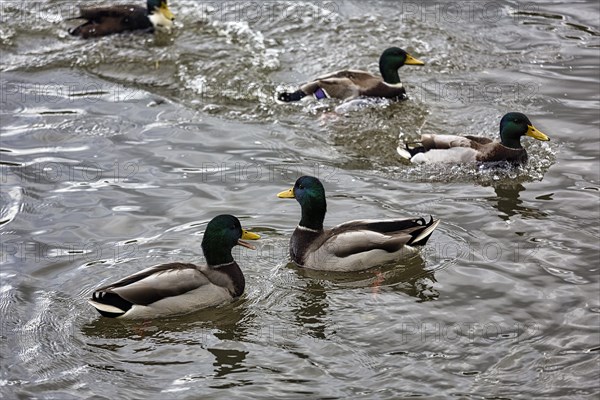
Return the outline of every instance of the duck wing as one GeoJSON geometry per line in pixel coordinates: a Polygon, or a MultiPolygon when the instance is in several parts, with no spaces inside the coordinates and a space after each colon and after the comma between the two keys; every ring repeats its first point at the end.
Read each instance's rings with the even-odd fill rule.
{"type": "Polygon", "coordinates": [[[344,223],[324,232],[320,237],[311,244],[306,254],[304,264],[307,268],[336,271],[355,271],[370,268],[401,257],[406,246],[424,245],[440,221],[432,219],[428,222],[421,218],[406,218],[408,219],[384,220],[361,220],[344,223]]]}
{"type": "Polygon", "coordinates": [[[414,163],[465,163],[479,161],[486,156],[483,155],[490,152],[497,143],[491,139],[483,137],[473,136],[441,135],[431,134],[423,134],[419,142],[400,145],[397,150],[400,155],[414,163]]]}
{"type": "Polygon", "coordinates": [[[335,237],[342,238],[342,241],[346,240],[349,245],[363,237],[365,243],[371,238],[376,249],[383,244],[384,246],[398,244],[398,239],[401,239],[402,245],[406,244],[413,245],[424,245],[429,236],[440,221],[432,219],[428,222],[423,218],[405,218],[403,219],[377,220],[357,220],[344,223],[334,227],[329,232],[330,237],[335,237]]]}
{"type": "Polygon", "coordinates": [[[371,231],[360,230],[345,232],[332,236],[323,244],[328,252],[339,258],[345,258],[355,254],[364,253],[374,250],[383,250],[388,253],[392,253],[398,251],[411,240],[411,236],[404,233],[400,233],[393,235],[387,235],[371,231]]]}
{"type": "Polygon", "coordinates": [[[364,94],[363,92],[368,91],[376,87],[382,83],[382,79],[367,72],[354,70],[343,70],[319,77],[313,81],[305,84],[300,89],[308,95],[312,95],[320,89],[325,90],[324,97],[343,99],[357,97],[364,94]]]}
{"type": "Polygon", "coordinates": [[[80,15],[77,19],[85,19],[89,21],[99,22],[107,18],[126,18],[135,15],[147,15],[147,9],[143,7],[135,5],[114,5],[116,6],[98,7],[85,7],[80,9],[80,15]]]}
{"type": "Polygon", "coordinates": [[[91,302],[102,314],[103,310],[113,314],[123,314],[136,305],[146,306],[169,297],[179,296],[211,283],[206,275],[193,264],[171,263],[148,268],[109,285],[99,288],[93,292],[91,302]]]}
{"type": "Polygon", "coordinates": [[[475,136],[469,135],[463,136],[475,143],[482,145],[485,145],[490,144],[494,142],[495,141],[491,139],[486,137],[475,136]]]}
{"type": "Polygon", "coordinates": [[[325,81],[333,79],[346,79],[357,84],[365,83],[372,81],[381,81],[382,79],[370,73],[365,71],[355,70],[341,70],[325,75],[316,78],[315,81],[325,81]]]}
{"type": "Polygon", "coordinates": [[[123,5],[119,6],[92,8],[84,8],[80,10],[80,16],[74,19],[84,19],[88,21],[69,31],[70,35],[79,36],[84,38],[97,37],[133,30],[146,29],[152,29],[152,24],[148,18],[146,9],[144,7],[123,5]]]}
{"type": "MultiPolygon", "coordinates": [[[[394,98],[398,97],[404,99],[406,92],[401,82],[394,85],[384,82],[382,78],[365,71],[355,70],[344,70],[319,78],[315,82],[319,83],[320,87],[329,92],[338,89],[342,86],[346,88],[346,90],[351,92],[352,96],[347,96],[342,98],[363,96],[372,97],[394,98]]],[[[332,95],[329,97],[336,97],[332,95]]]]}
{"type": "Polygon", "coordinates": [[[457,147],[476,148],[481,142],[477,140],[473,140],[473,138],[478,139],[487,139],[485,138],[480,138],[472,136],[444,135],[427,134],[423,134],[421,138],[420,142],[426,151],[436,149],[448,149],[457,147]]]}

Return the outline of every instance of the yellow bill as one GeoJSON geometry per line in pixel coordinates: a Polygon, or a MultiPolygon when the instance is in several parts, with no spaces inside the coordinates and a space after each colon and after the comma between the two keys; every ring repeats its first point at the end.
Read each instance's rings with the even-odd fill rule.
{"type": "Polygon", "coordinates": [[[243,238],[239,239],[238,241],[238,245],[254,250],[256,249],[256,247],[242,240],[241,239],[250,240],[255,240],[260,239],[260,236],[257,234],[249,231],[243,230],[242,237],[243,238]]]}
{"type": "Polygon", "coordinates": [[[290,189],[283,191],[277,194],[277,197],[280,198],[291,198],[291,199],[295,198],[295,196],[293,188],[290,188],[290,189]]]}
{"type": "Polygon", "coordinates": [[[526,135],[534,138],[541,141],[548,141],[550,140],[548,136],[543,133],[535,128],[534,126],[530,125],[528,125],[528,130],[526,134],[526,135]]]}
{"type": "Polygon", "coordinates": [[[162,1],[159,9],[160,13],[167,19],[172,21],[173,19],[174,21],[175,17],[168,7],[166,1],[162,1]]]}
{"type": "Polygon", "coordinates": [[[425,63],[424,62],[417,59],[408,54],[407,54],[405,62],[405,65],[425,65],[425,63]]]}

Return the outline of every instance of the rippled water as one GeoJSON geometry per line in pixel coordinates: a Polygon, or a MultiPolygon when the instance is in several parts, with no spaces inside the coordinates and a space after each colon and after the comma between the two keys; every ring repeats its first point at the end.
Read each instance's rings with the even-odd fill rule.
{"type": "Polygon", "coordinates": [[[596,2],[414,2],[345,0],[338,2],[221,2],[170,1],[178,26],[172,36],[127,34],[83,42],[65,34],[77,4],[44,0],[37,2],[3,2],[0,28],[2,113],[0,159],[2,170],[0,306],[2,311],[0,381],[2,398],[350,398],[449,397],[596,398],[600,392],[599,207],[600,8],[596,2]],[[172,261],[203,262],[199,244],[207,221],[224,211],[241,217],[243,225],[262,234],[258,250],[235,249],[248,283],[245,295],[233,304],[177,318],[126,323],[99,317],[85,301],[95,287],[154,264],[172,261]],[[426,248],[410,259],[357,274],[341,275],[307,272],[286,264],[287,242],[300,217],[298,204],[274,197],[302,174],[317,175],[324,181],[329,199],[329,226],[354,217],[376,218],[431,214],[443,221],[426,248]],[[531,163],[516,170],[406,165],[394,153],[400,139],[415,138],[421,133],[479,134],[495,138],[500,117],[509,110],[523,111],[551,140],[548,144],[524,139],[531,163]],[[390,45],[399,45],[428,64],[423,67],[406,66],[399,71],[411,99],[400,104],[327,102],[277,105],[272,93],[327,71],[350,67],[376,70],[379,53],[390,45]]]}

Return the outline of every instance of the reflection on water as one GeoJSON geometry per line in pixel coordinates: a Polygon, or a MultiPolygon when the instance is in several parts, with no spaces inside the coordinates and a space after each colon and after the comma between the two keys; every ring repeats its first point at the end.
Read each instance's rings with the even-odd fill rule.
{"type": "Polygon", "coordinates": [[[531,207],[523,206],[523,202],[520,198],[520,193],[526,189],[521,183],[511,184],[502,183],[500,184],[492,185],[496,194],[496,198],[488,198],[490,202],[495,203],[494,206],[503,214],[499,214],[500,218],[507,221],[512,217],[516,215],[519,215],[524,218],[533,219],[542,219],[547,217],[547,214],[535,208],[531,207]]]}
{"type": "MultiPolygon", "coordinates": [[[[308,278],[310,282],[304,294],[313,293],[312,298],[318,301],[309,301],[308,304],[325,304],[325,291],[330,290],[338,290],[342,288],[363,288],[368,289],[375,295],[380,292],[392,289],[424,301],[434,300],[440,295],[432,286],[436,281],[433,270],[428,268],[426,261],[422,257],[421,253],[417,252],[403,259],[401,264],[394,262],[362,271],[348,273],[320,271],[296,267],[293,263],[287,264],[301,277],[308,278]]],[[[308,316],[313,317],[322,317],[325,310],[319,307],[317,311],[309,308],[308,316]]]]}
{"type": "Polygon", "coordinates": [[[329,313],[336,311],[330,309],[328,298],[328,294],[335,294],[341,291],[351,289],[361,289],[366,293],[370,294],[371,299],[377,301],[380,294],[391,291],[401,293],[416,298],[418,302],[435,301],[440,295],[434,285],[436,281],[433,270],[427,270],[425,261],[418,252],[401,263],[394,263],[369,269],[370,270],[348,273],[319,271],[297,267],[294,263],[288,263],[286,267],[291,269],[300,280],[298,284],[301,289],[297,293],[297,298],[291,309],[294,314],[297,325],[301,328],[302,332],[316,339],[331,339],[327,332],[331,332],[329,313]]]}
{"type": "MultiPolygon", "coordinates": [[[[241,351],[234,349],[208,348],[207,350],[215,356],[215,360],[213,364],[215,368],[215,378],[226,377],[228,375],[248,371],[244,364],[246,357],[249,353],[248,351],[241,351]]],[[[229,383],[222,386],[212,386],[215,387],[220,387],[224,388],[229,387],[229,383]]]]}
{"type": "Polygon", "coordinates": [[[201,310],[193,313],[174,317],[131,321],[107,318],[94,314],[95,319],[82,327],[82,333],[89,338],[98,339],[131,339],[139,341],[148,340],[156,343],[185,344],[205,346],[209,343],[230,340],[242,340],[246,338],[244,324],[239,324],[246,312],[243,300],[239,300],[233,303],[224,305],[220,307],[201,310]]]}
{"type": "Polygon", "coordinates": [[[297,303],[292,309],[298,326],[303,327],[303,331],[315,338],[320,339],[326,339],[327,319],[327,311],[328,307],[326,290],[319,280],[313,279],[309,279],[305,284],[303,289],[298,295],[298,299],[297,303]]]}
{"type": "MultiPolygon", "coordinates": [[[[155,351],[158,345],[175,349],[181,347],[198,346],[214,356],[212,373],[204,372],[216,378],[224,378],[231,374],[248,371],[243,364],[249,352],[236,349],[228,345],[248,340],[247,333],[248,319],[242,324],[242,320],[247,313],[243,299],[225,306],[203,310],[191,314],[175,317],[149,320],[129,321],[99,317],[83,326],[81,331],[89,340],[88,345],[114,353],[115,357],[128,357],[122,352],[126,347],[133,346],[137,347],[135,356],[130,356],[129,363],[160,366],[192,364],[196,361],[189,355],[179,355],[172,353],[157,358],[155,351]]],[[[214,387],[228,387],[229,383],[215,385],[214,387]]]]}

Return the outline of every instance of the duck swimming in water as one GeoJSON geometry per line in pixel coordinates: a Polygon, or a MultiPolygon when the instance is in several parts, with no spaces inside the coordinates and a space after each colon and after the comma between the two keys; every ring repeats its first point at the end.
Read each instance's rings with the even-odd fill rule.
{"type": "Polygon", "coordinates": [[[85,39],[89,38],[98,37],[130,31],[141,30],[146,30],[149,32],[156,30],[170,32],[175,18],[173,14],[168,7],[167,0],[147,0],[147,8],[136,5],[118,5],[101,7],[85,8],[81,8],[79,16],[71,19],[83,19],[87,21],[68,32],[72,35],[81,37],[85,39]]]}

